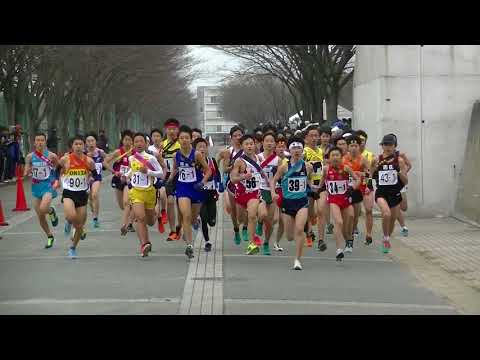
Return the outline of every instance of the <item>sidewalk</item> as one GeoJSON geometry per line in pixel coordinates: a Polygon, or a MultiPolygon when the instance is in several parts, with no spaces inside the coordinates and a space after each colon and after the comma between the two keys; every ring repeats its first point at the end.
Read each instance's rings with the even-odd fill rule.
{"type": "Polygon", "coordinates": [[[480,292],[480,228],[464,223],[453,218],[445,218],[419,219],[411,218],[406,220],[407,227],[409,228],[409,236],[405,237],[398,235],[398,226],[395,236],[403,244],[420,255],[433,264],[440,267],[457,278],[463,281],[469,286],[480,292]]]}

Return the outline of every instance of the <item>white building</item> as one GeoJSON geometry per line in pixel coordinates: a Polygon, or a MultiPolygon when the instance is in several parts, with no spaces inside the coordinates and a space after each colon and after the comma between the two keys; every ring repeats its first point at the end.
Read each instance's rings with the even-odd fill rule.
{"type": "Polygon", "coordinates": [[[357,48],[354,82],[354,106],[353,127],[363,129],[369,134],[367,147],[377,154],[381,151],[379,143],[383,135],[392,132],[398,136],[400,150],[407,153],[413,164],[412,170],[409,174],[408,197],[410,215],[453,215],[459,181],[463,170],[467,136],[474,103],[480,98],[480,45],[436,45],[430,46],[408,45],[388,45],[372,46],[362,45],[357,48]]]}
{"type": "Polygon", "coordinates": [[[197,88],[197,110],[198,118],[197,122],[202,130],[205,136],[209,135],[216,139],[223,139],[225,134],[229,134],[230,128],[237,124],[227,120],[225,120],[220,101],[222,95],[219,87],[215,86],[201,86],[197,88]]]}

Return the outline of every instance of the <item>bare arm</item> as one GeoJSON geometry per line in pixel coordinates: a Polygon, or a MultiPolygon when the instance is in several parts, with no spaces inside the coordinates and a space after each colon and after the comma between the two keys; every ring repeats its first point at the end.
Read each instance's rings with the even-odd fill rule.
{"type": "Polygon", "coordinates": [[[113,173],[115,173],[115,171],[113,169],[113,165],[114,159],[120,156],[120,150],[118,149],[113,152],[113,153],[106,155],[105,159],[104,157],[103,165],[106,169],[113,173]]]}
{"type": "Polygon", "coordinates": [[[275,200],[278,198],[278,194],[275,192],[275,188],[276,184],[283,176],[286,173],[288,165],[287,164],[283,164],[278,167],[277,171],[273,177],[270,181],[270,189],[272,197],[272,199],[276,199],[275,200]]]}
{"type": "Polygon", "coordinates": [[[344,170],[353,178],[354,182],[353,188],[356,189],[358,189],[360,185],[360,177],[356,174],[355,173],[350,167],[346,166],[345,165],[344,170]]]}
{"type": "Polygon", "coordinates": [[[196,162],[200,163],[200,164],[202,167],[204,174],[204,176],[202,182],[205,185],[208,181],[212,174],[212,170],[211,169],[208,165],[205,159],[201,153],[197,152],[195,152],[195,156],[196,162]]]}
{"type": "Polygon", "coordinates": [[[406,185],[408,184],[408,175],[407,177],[408,168],[403,158],[399,158],[399,164],[400,170],[398,173],[399,177],[405,186],[406,185]]]}
{"type": "Polygon", "coordinates": [[[245,171],[245,166],[243,161],[239,159],[237,159],[234,164],[230,174],[230,179],[233,184],[239,183],[243,180],[249,179],[252,177],[252,173],[242,174],[239,173],[245,171]]]}
{"type": "Polygon", "coordinates": [[[32,165],[32,153],[29,153],[25,159],[25,165],[24,176],[29,176],[31,175],[32,165]]]}

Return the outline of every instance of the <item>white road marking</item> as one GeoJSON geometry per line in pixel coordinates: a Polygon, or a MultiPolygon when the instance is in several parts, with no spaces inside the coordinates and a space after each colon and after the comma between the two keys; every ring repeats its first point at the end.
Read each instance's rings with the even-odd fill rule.
{"type": "Polygon", "coordinates": [[[388,308],[411,309],[456,310],[453,306],[443,305],[413,304],[388,303],[366,302],[352,302],[330,301],[295,300],[252,299],[224,299],[225,303],[230,304],[269,304],[292,305],[327,305],[332,306],[355,307],[378,308],[388,308]]]}
{"type": "Polygon", "coordinates": [[[134,299],[118,299],[112,298],[114,299],[36,299],[16,300],[12,300],[0,301],[0,305],[32,305],[55,304],[81,304],[120,303],[176,303],[180,302],[180,298],[156,298],[134,299]]]}

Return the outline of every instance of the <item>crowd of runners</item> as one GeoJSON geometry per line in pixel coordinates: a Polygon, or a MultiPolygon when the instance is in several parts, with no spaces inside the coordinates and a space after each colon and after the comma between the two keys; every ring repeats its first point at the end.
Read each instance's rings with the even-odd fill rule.
{"type": "Polygon", "coordinates": [[[159,232],[164,234],[168,223],[169,231],[166,241],[184,241],[187,259],[194,258],[193,235],[201,228],[204,239],[204,251],[212,251],[208,229],[216,225],[218,200],[223,192],[223,205],[233,222],[234,234],[232,241],[239,247],[245,242],[245,255],[271,255],[271,250],[282,252],[282,236],[296,244],[293,269],[302,270],[301,260],[304,247],[316,247],[321,253],[327,249],[325,234],[334,234],[337,261],[342,261],[346,254],[353,253],[354,241],[360,241],[360,233],[364,234],[363,242],[365,247],[378,242],[381,252],[388,253],[396,221],[400,223],[402,236],[408,235],[403,212],[407,211],[407,183],[411,164],[406,154],[398,150],[397,137],[393,134],[386,134],[381,141],[382,152],[376,156],[366,148],[368,136],[365,131],[322,127],[312,124],[292,135],[268,125],[254,135],[246,134],[240,125],[230,129],[230,145],[214,155],[211,141],[206,140],[199,129],[192,129],[173,118],[166,120],[163,131],[154,128],[150,133],[123,131],[118,149],[108,154],[96,147],[97,136],[93,133],[71,138],[68,152],[60,158],[46,148],[46,136],[40,133],[35,136],[34,151],[26,157],[25,175],[32,176],[33,205],[41,226],[47,237],[46,248],[51,248],[55,240],[46,215],[54,228],[60,222],[52,203],[60,188],[65,217],[64,234],[71,240],[68,250],[68,257],[76,258],[80,240],[86,239],[87,206],[91,210],[93,228],[101,227],[100,192],[104,171],[113,173],[111,184],[122,216],[118,228],[121,235],[136,231],[139,240],[141,257],[146,257],[152,249],[148,227],[157,226],[159,232]],[[383,238],[373,242],[373,204],[381,211],[383,238]],[[364,211],[365,231],[360,232],[359,217],[364,211]]]}

